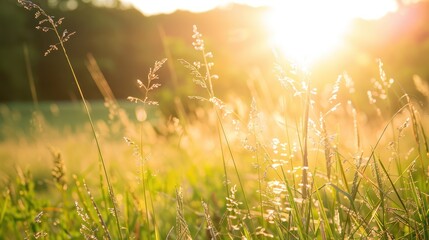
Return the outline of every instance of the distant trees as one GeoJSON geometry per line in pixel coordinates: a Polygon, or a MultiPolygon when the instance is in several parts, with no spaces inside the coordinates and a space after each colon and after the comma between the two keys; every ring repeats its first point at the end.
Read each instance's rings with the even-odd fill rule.
{"type": "MultiPolygon", "coordinates": [[[[124,99],[129,96],[139,96],[139,90],[135,85],[136,79],[144,79],[154,61],[169,56],[170,68],[163,68],[160,73],[164,88],[158,90],[161,98],[171,99],[173,95],[185,96],[193,94],[194,89],[192,79],[176,59],[183,58],[192,61],[195,57],[191,43],[192,25],[196,24],[204,35],[208,50],[214,53],[215,72],[221,77],[216,86],[222,90],[217,92],[227,95],[236,89],[246,89],[248,78],[265,79],[275,79],[273,72],[274,58],[272,52],[267,43],[270,37],[261,21],[265,9],[239,6],[197,14],[181,11],[172,14],[147,17],[134,9],[114,8],[101,5],[101,0],[59,0],[55,1],[43,1],[42,5],[51,16],[66,17],[61,27],[77,33],[66,44],[88,99],[97,99],[102,98],[85,65],[87,53],[92,53],[116,96],[124,99]]],[[[393,14],[381,20],[357,22],[348,38],[348,48],[321,64],[313,73],[313,78],[326,79],[320,82],[333,82],[342,71],[347,71],[360,84],[363,89],[367,88],[371,77],[377,77],[377,69],[376,58],[381,58],[385,64],[386,72],[398,81],[408,85],[413,74],[419,74],[423,80],[429,79],[429,71],[427,67],[429,47],[429,4],[424,1],[413,7],[406,4],[404,0],[397,0],[403,10],[402,18],[393,14]],[[407,25],[410,19],[416,20],[418,24],[407,25]],[[363,58],[369,66],[360,65],[363,58]]],[[[33,15],[18,6],[15,0],[1,0],[0,5],[1,36],[0,41],[0,101],[32,101],[28,80],[28,65],[36,82],[36,89],[40,100],[69,100],[75,98],[76,94],[70,74],[62,57],[56,51],[44,58],[43,53],[55,40],[54,36],[34,29],[38,22],[33,15]],[[28,50],[28,63],[24,54],[25,45],[28,50]]],[[[120,6],[119,0],[111,0],[109,6],[120,6]]]]}

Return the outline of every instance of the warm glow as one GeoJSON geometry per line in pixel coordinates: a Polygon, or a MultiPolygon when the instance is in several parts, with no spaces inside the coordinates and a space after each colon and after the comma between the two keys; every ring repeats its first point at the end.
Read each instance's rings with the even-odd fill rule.
{"type": "Polygon", "coordinates": [[[219,7],[225,6],[232,3],[245,4],[252,6],[272,5],[270,3],[274,1],[260,0],[213,0],[209,1],[193,0],[164,0],[160,1],[146,0],[120,0],[125,4],[130,4],[132,5],[146,15],[165,14],[171,13],[177,10],[183,10],[195,12],[201,12],[210,10],[219,7]]]}
{"type": "Polygon", "coordinates": [[[343,37],[347,30],[349,25],[353,19],[358,17],[369,19],[377,18],[381,17],[390,11],[394,11],[397,8],[395,2],[390,0],[379,0],[375,1],[371,0],[350,1],[342,0],[328,0],[324,1],[316,0],[302,0],[300,1],[289,1],[277,2],[272,9],[266,16],[266,24],[270,31],[271,37],[271,44],[281,53],[287,58],[305,67],[307,67],[342,44],[343,37]]]}
{"type": "Polygon", "coordinates": [[[307,67],[322,57],[331,52],[342,44],[343,37],[346,32],[351,21],[356,18],[373,19],[379,18],[392,11],[396,11],[397,5],[395,0],[215,0],[211,1],[191,0],[183,0],[179,1],[171,0],[156,1],[144,0],[122,0],[123,3],[132,5],[147,15],[166,13],[171,13],[177,10],[185,10],[195,12],[200,12],[227,5],[233,3],[245,4],[253,6],[268,6],[273,8],[267,14],[264,22],[269,30],[272,47],[287,58],[306,67],[307,67]]]}

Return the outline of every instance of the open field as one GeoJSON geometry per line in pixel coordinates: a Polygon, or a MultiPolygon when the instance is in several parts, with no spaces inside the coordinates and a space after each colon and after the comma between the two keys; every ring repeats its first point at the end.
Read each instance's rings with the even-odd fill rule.
{"type": "MultiPolygon", "coordinates": [[[[390,109],[379,109],[379,115],[368,116],[354,109],[350,99],[327,99],[322,102],[309,104],[308,118],[305,118],[305,92],[297,95],[295,87],[286,86],[273,107],[271,100],[255,98],[248,107],[239,99],[230,103],[204,103],[182,119],[175,117],[165,117],[153,106],[146,112],[142,103],[124,103],[111,110],[117,112],[109,117],[107,108],[101,103],[90,104],[96,132],[112,187],[121,231],[123,238],[179,238],[180,233],[198,239],[210,238],[211,234],[217,238],[234,238],[244,236],[248,238],[342,238],[346,236],[378,238],[387,237],[426,238],[428,192],[427,173],[427,113],[403,96],[404,104],[390,109]],[[307,174],[305,191],[303,174],[307,174]],[[309,167],[303,166],[305,157],[309,167]],[[142,118],[146,114],[150,120],[142,118]]],[[[38,237],[53,238],[119,238],[119,233],[115,226],[115,219],[97,149],[82,104],[58,103],[54,104],[40,103],[40,112],[29,112],[33,105],[2,105],[0,154],[2,160],[1,235],[9,238],[38,237]]],[[[330,93],[337,94],[350,91],[339,81],[339,88],[330,93]]],[[[312,98],[322,101],[316,94],[312,98]]]]}
{"type": "Polygon", "coordinates": [[[70,36],[59,32],[60,20],[54,20],[37,5],[26,1],[20,1],[28,10],[35,10],[40,25],[47,24],[46,32],[54,33],[59,43],[48,49],[64,55],[68,72],[81,98],[72,102],[38,102],[35,96],[33,103],[9,103],[0,105],[0,226],[0,238],[13,239],[278,239],[429,239],[429,145],[428,140],[429,114],[427,110],[429,85],[416,76],[413,88],[424,97],[410,96],[384,69],[382,61],[374,62],[378,71],[367,91],[361,91],[346,73],[333,80],[324,79],[324,89],[315,89],[316,81],[307,70],[281,61],[273,65],[274,79],[248,80],[246,89],[232,89],[225,99],[219,98],[217,84],[223,75],[216,72],[216,54],[207,49],[203,36],[194,25],[191,45],[196,58],[178,60],[195,85],[196,91],[185,99],[173,96],[159,101],[155,93],[163,89],[165,80],[158,75],[160,69],[169,67],[170,58],[157,61],[147,72],[147,79],[136,81],[142,95],[129,97],[127,102],[116,100],[98,72],[92,75],[106,101],[87,101],[81,88],[82,80],[76,75],[65,44],[70,36]]]}

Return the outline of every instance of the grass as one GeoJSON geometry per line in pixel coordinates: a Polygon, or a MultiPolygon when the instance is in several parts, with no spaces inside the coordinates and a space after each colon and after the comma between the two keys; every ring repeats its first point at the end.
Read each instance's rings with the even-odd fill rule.
{"type": "MultiPolygon", "coordinates": [[[[10,239],[32,238],[63,239],[77,238],[94,239],[343,239],[353,238],[376,239],[429,239],[428,148],[426,132],[427,113],[396,83],[387,78],[379,61],[380,76],[369,93],[368,107],[376,109],[372,115],[354,108],[358,93],[354,91],[352,79],[343,74],[333,83],[331,94],[324,95],[311,88],[311,77],[299,69],[285,72],[280,64],[277,68],[278,81],[265,86],[261,83],[252,89],[253,97],[249,104],[243,104],[238,92],[234,102],[225,103],[215,95],[216,81],[223,81],[214,71],[213,54],[207,51],[202,34],[194,27],[194,46],[201,59],[180,60],[194,78],[194,82],[204,90],[205,96],[191,96],[202,103],[194,111],[179,118],[156,115],[148,117],[157,121],[148,121],[146,115],[155,113],[157,101],[152,99],[150,93],[160,87],[163,80],[156,73],[166,60],[158,61],[149,71],[146,84],[139,80],[137,85],[143,89],[143,97],[130,97],[136,104],[136,116],[126,115],[107,88],[92,59],[89,65],[103,87],[111,118],[93,122],[92,114],[82,91],[80,91],[88,122],[80,131],[60,133],[39,116],[33,118],[38,127],[26,136],[13,137],[10,130],[0,129],[10,137],[0,141],[0,155],[5,165],[2,172],[0,206],[0,237],[10,239]]],[[[52,25],[47,31],[54,31],[66,59],[68,54],[64,46],[66,34],[57,34],[59,25],[32,3],[21,1],[28,8],[36,9],[52,25]]],[[[12,121],[3,113],[3,129],[12,121]]],[[[416,88],[422,92],[428,91],[421,82],[416,88]]],[[[79,89],[79,79],[72,73],[73,80],[79,89]]],[[[55,50],[57,45],[51,45],[50,51],[55,50]]],[[[73,73],[73,64],[68,62],[73,73]]]]}

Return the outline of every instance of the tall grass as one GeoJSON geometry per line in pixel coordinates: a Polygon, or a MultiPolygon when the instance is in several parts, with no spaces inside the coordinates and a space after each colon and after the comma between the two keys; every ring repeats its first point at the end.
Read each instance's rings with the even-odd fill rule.
{"type": "MultiPolygon", "coordinates": [[[[370,115],[356,108],[356,99],[362,99],[354,89],[352,79],[344,74],[332,83],[332,92],[327,96],[312,88],[311,76],[301,70],[279,64],[276,68],[279,78],[269,84],[261,82],[253,86],[251,99],[242,99],[239,92],[230,104],[216,96],[216,84],[222,78],[214,73],[214,58],[198,29],[193,27],[193,47],[199,54],[200,60],[179,60],[205,93],[190,98],[200,100],[201,105],[186,117],[172,118],[156,115],[157,122],[150,122],[147,116],[159,102],[150,95],[160,85],[157,72],[167,60],[156,61],[145,82],[138,80],[136,85],[142,89],[142,97],[129,97],[138,104],[136,112],[137,121],[116,119],[128,129],[124,133],[125,140],[107,137],[111,120],[102,135],[96,134],[97,124],[93,123],[90,112],[64,45],[70,35],[58,33],[59,22],[55,21],[38,6],[28,1],[19,0],[24,7],[37,10],[36,16],[44,18],[40,30],[53,31],[60,42],[50,47],[49,52],[59,48],[66,58],[85,108],[93,138],[84,140],[76,133],[50,139],[64,149],[49,151],[52,162],[51,174],[42,174],[45,168],[38,166],[28,169],[18,164],[14,173],[5,177],[0,203],[0,236],[4,238],[37,238],[60,239],[74,238],[97,239],[347,239],[429,239],[427,162],[428,154],[426,114],[406,92],[400,97],[395,95],[401,87],[387,77],[379,61],[380,78],[367,93],[369,106],[377,108],[376,114],[370,115]],[[77,162],[85,162],[98,156],[100,164],[100,175],[93,174],[93,166],[83,164],[76,169],[77,162]],[[93,139],[98,151],[81,156],[75,151],[77,144],[83,148],[91,145],[93,139]],[[100,143],[101,139],[107,145],[102,153],[100,143]],[[104,191],[104,178],[107,184],[108,200],[104,191]],[[113,159],[109,169],[106,163],[107,158],[113,159]],[[391,103],[399,99],[397,107],[391,103]],[[99,189],[92,187],[99,181],[99,189]]],[[[120,108],[93,58],[89,58],[88,67],[103,92],[109,107],[120,108]]],[[[19,151],[29,157],[37,155],[44,156],[38,144],[47,138],[40,138],[27,145],[21,143],[19,151]]],[[[0,153],[15,161],[17,148],[8,147],[8,141],[0,142],[0,153]]],[[[420,90],[424,92],[424,85],[420,82],[420,90]]]]}
{"type": "Polygon", "coordinates": [[[49,48],[45,53],[45,56],[51,52],[57,50],[59,45],[62,51],[72,75],[86,112],[87,117],[90,124],[94,139],[96,143],[100,163],[102,167],[107,184],[110,200],[114,210],[114,216],[116,220],[116,224],[118,233],[120,238],[122,238],[122,233],[120,225],[119,216],[119,212],[117,208],[116,203],[114,191],[108,175],[107,170],[106,164],[102,153],[101,148],[99,141],[87,102],[83,92],[81,88],[80,83],[77,77],[73,66],[70,60],[66,49],[64,45],[70,38],[75,32],[68,33],[67,29],[60,34],[59,26],[62,24],[63,18],[56,20],[51,16],[49,15],[39,6],[30,1],[24,0],[18,0],[18,3],[22,5],[26,9],[30,11],[34,9],[36,11],[35,16],[36,19],[41,19],[37,27],[36,28],[46,32],[53,31],[59,43],[51,44],[49,48]]]}

